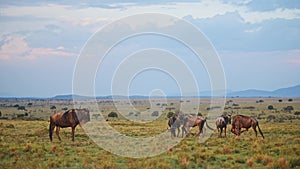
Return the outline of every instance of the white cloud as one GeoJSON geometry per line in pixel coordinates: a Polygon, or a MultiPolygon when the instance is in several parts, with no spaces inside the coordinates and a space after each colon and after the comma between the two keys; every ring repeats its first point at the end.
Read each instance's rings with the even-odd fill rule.
{"type": "Polygon", "coordinates": [[[13,6],[2,8],[0,13],[4,16],[13,16],[17,17],[24,16],[29,16],[46,19],[67,22],[74,24],[72,25],[87,26],[99,23],[107,23],[125,16],[143,13],[162,13],[176,16],[181,18],[190,15],[195,18],[201,19],[202,18],[210,18],[219,15],[223,15],[229,12],[238,12],[246,22],[253,23],[261,22],[265,20],[278,18],[287,19],[291,19],[300,18],[300,9],[291,9],[279,8],[272,11],[252,11],[246,5],[250,2],[244,3],[226,3],[219,0],[204,0],[197,2],[181,2],[146,5],[127,3],[117,3],[113,5],[123,6],[125,8],[109,8],[95,7],[75,8],[71,6],[54,4],[41,6],[13,6]]]}
{"type": "Polygon", "coordinates": [[[253,24],[262,22],[266,20],[275,19],[300,19],[300,9],[284,9],[280,8],[273,11],[257,12],[250,11],[246,10],[239,10],[240,15],[244,18],[245,21],[253,24]]]}
{"type": "Polygon", "coordinates": [[[73,55],[75,54],[64,51],[64,47],[60,46],[55,49],[49,48],[32,48],[28,45],[24,39],[26,37],[18,36],[10,36],[5,39],[4,38],[4,43],[0,48],[0,59],[2,60],[17,59],[35,59],[39,57],[48,56],[75,56],[73,55]]]}

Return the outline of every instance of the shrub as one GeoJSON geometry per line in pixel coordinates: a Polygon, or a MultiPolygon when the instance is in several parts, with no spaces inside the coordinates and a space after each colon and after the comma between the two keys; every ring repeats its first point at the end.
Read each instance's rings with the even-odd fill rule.
{"type": "Polygon", "coordinates": [[[32,103],[28,103],[27,106],[32,106],[34,104],[32,103]]]}
{"type": "Polygon", "coordinates": [[[279,98],[278,102],[282,102],[284,100],[280,99],[279,98]]]}
{"type": "Polygon", "coordinates": [[[276,117],[273,115],[269,115],[267,118],[267,122],[272,121],[270,120],[275,120],[276,117]]]}
{"type": "Polygon", "coordinates": [[[173,116],[174,114],[174,112],[168,112],[167,117],[169,118],[173,116]]]}
{"type": "Polygon", "coordinates": [[[290,98],[289,100],[288,98],[288,102],[292,102],[294,100],[290,98]]]}
{"type": "Polygon", "coordinates": [[[256,101],[256,103],[263,103],[265,101],[263,100],[260,100],[256,101]]]}
{"type": "Polygon", "coordinates": [[[273,110],[275,108],[271,105],[269,105],[268,108],[268,110],[273,110]]]}
{"type": "Polygon", "coordinates": [[[202,113],[200,112],[198,112],[197,116],[202,116],[202,113]]]}
{"type": "Polygon", "coordinates": [[[293,114],[295,115],[300,115],[300,112],[298,111],[293,114]]]}
{"type": "Polygon", "coordinates": [[[284,110],[282,111],[287,112],[292,112],[290,111],[294,110],[293,106],[288,106],[282,109],[284,110]]]}
{"type": "Polygon", "coordinates": [[[25,107],[26,106],[20,106],[16,109],[19,110],[26,110],[25,107]]]}
{"type": "Polygon", "coordinates": [[[108,115],[108,117],[115,118],[119,117],[117,116],[119,115],[115,112],[110,112],[108,115]]]}
{"type": "Polygon", "coordinates": [[[51,110],[56,109],[56,106],[50,106],[50,108],[51,110]]]}
{"type": "Polygon", "coordinates": [[[159,116],[159,112],[158,111],[154,111],[151,115],[152,116],[159,116]]]}
{"type": "Polygon", "coordinates": [[[64,108],[61,109],[64,110],[66,110],[64,111],[68,110],[68,107],[64,107],[64,108]]]}

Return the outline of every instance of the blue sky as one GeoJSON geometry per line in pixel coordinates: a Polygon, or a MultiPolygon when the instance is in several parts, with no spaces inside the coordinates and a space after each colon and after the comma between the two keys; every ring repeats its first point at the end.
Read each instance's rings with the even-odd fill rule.
{"type": "MultiPolygon", "coordinates": [[[[72,86],[73,74],[77,58],[86,42],[96,31],[122,17],[145,13],[159,13],[166,14],[186,20],[202,31],[214,46],[219,56],[224,69],[227,90],[241,90],[250,89],[273,90],[283,87],[287,87],[300,84],[300,3],[296,0],[283,1],[277,0],[260,1],[256,0],[237,1],[225,0],[182,1],[135,1],[131,0],[121,1],[116,0],[95,2],[91,1],[74,2],[69,1],[9,1],[0,0],[0,96],[25,96],[50,97],[55,95],[72,93],[72,86]]],[[[184,62],[195,75],[200,91],[211,90],[210,80],[204,65],[192,59],[191,54],[175,42],[153,36],[135,38],[119,45],[112,53],[108,55],[103,65],[99,67],[95,80],[95,91],[97,95],[108,95],[112,93],[110,80],[120,61],[132,52],[146,47],[155,48],[161,48],[172,51],[184,62]]],[[[180,88],[173,77],[163,72],[152,70],[138,74],[129,85],[130,94],[150,94],[154,91],[162,90],[164,94],[170,95],[178,93],[180,88]]],[[[168,62],[162,59],[161,62],[168,62]]]]}

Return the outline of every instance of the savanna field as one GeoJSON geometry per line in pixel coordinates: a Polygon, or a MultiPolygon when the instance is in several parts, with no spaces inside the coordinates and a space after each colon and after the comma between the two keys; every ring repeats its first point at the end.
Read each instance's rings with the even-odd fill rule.
{"type": "MultiPolygon", "coordinates": [[[[0,100],[1,117],[0,124],[0,168],[126,168],[273,168],[300,168],[300,98],[227,98],[224,109],[217,107],[210,107],[209,99],[200,99],[200,107],[191,107],[189,112],[182,112],[191,114],[197,112],[205,116],[212,109],[222,112],[232,113],[232,115],[241,114],[255,117],[258,121],[265,138],[264,140],[260,135],[256,138],[252,129],[238,137],[230,132],[231,125],[227,126],[227,138],[219,138],[216,129],[206,142],[201,143],[196,135],[197,128],[191,129],[191,135],[180,142],[174,147],[166,149],[164,153],[153,157],[143,158],[134,158],[122,157],[106,151],[95,143],[84,131],[79,125],[75,130],[75,140],[73,144],[70,128],[61,129],[60,134],[62,141],[60,142],[54,133],[52,144],[49,139],[49,116],[55,112],[62,112],[73,107],[73,102],[66,100],[0,100]]],[[[196,102],[194,98],[186,98],[182,99],[169,99],[167,103],[157,99],[150,102],[146,99],[138,99],[132,100],[135,110],[124,109],[120,115],[111,100],[98,100],[98,106],[92,105],[87,101],[77,101],[76,105],[80,105],[89,109],[91,121],[101,118],[101,114],[114,129],[123,134],[132,137],[150,137],[166,131],[168,127],[168,114],[176,112],[181,102],[196,102]],[[141,123],[128,120],[133,119],[142,120],[148,116],[154,119],[150,121],[141,123]]],[[[211,128],[216,126],[211,122],[211,128]]]]}

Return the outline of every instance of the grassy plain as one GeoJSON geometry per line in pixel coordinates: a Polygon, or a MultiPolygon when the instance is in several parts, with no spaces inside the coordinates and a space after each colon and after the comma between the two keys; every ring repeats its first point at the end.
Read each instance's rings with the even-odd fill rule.
{"type": "MultiPolygon", "coordinates": [[[[61,111],[65,108],[72,108],[73,103],[68,101],[21,101],[19,100],[1,101],[0,140],[0,164],[1,168],[221,168],[300,168],[300,117],[294,113],[300,111],[300,99],[293,99],[291,102],[284,98],[280,103],[278,98],[228,98],[225,107],[225,111],[220,109],[220,113],[223,111],[255,116],[259,121],[260,126],[266,138],[262,139],[260,135],[256,138],[252,129],[238,138],[228,132],[227,138],[218,138],[216,130],[205,143],[200,143],[198,137],[194,136],[187,137],[174,147],[167,150],[158,156],[138,159],[134,158],[121,157],[106,151],[100,147],[89,138],[81,127],[76,127],[75,138],[75,143],[71,142],[71,128],[61,129],[62,142],[59,142],[55,134],[53,143],[50,143],[48,136],[49,115],[56,111],[61,111]],[[25,106],[26,110],[17,110],[16,104],[25,106]],[[288,106],[292,106],[294,110],[288,111],[283,110],[288,106]],[[274,107],[272,110],[267,109],[270,104],[274,107]],[[49,109],[54,105],[57,109],[49,109]],[[262,100],[264,102],[256,102],[262,100]]],[[[99,118],[98,114],[102,113],[105,118],[109,119],[108,123],[118,131],[132,137],[146,137],[155,135],[167,130],[167,121],[166,114],[171,111],[176,111],[180,103],[180,99],[170,99],[163,109],[159,99],[152,103],[147,100],[135,100],[135,111],[125,110],[121,113],[117,119],[110,119],[106,116],[113,111],[118,112],[110,100],[100,100],[98,106],[91,106],[87,101],[83,101],[80,105],[90,107],[92,120],[99,118]],[[133,122],[126,119],[132,116],[137,118],[144,113],[162,110],[156,120],[149,122],[133,122]]],[[[191,108],[191,111],[201,112],[206,115],[210,106],[208,99],[201,99],[199,109],[191,108]]],[[[183,100],[193,102],[193,98],[183,100]]],[[[192,129],[192,133],[197,133],[196,129],[192,129]]]]}

